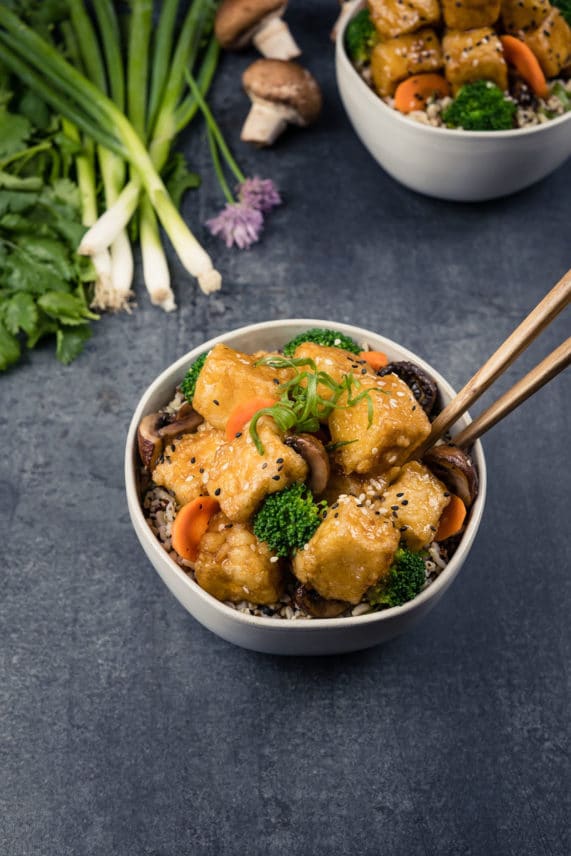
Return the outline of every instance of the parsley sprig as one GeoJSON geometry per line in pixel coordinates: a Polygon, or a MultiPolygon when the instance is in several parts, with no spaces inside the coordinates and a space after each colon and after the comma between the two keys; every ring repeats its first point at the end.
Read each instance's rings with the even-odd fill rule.
{"type": "Polygon", "coordinates": [[[260,455],[265,453],[257,429],[257,425],[260,418],[265,415],[271,416],[281,431],[285,432],[289,431],[314,433],[319,430],[321,422],[325,422],[334,409],[346,409],[354,406],[363,400],[367,400],[368,426],[372,425],[373,415],[373,403],[369,390],[363,389],[359,379],[351,373],[344,375],[340,383],[326,372],[318,369],[314,360],[307,358],[290,358],[271,355],[258,361],[255,365],[263,365],[278,369],[288,368],[301,369],[289,380],[279,386],[280,398],[273,406],[259,410],[251,419],[249,430],[253,441],[260,455]],[[325,387],[332,394],[326,398],[320,392],[320,387],[325,387]],[[346,403],[339,404],[340,399],[346,393],[346,403]]]}

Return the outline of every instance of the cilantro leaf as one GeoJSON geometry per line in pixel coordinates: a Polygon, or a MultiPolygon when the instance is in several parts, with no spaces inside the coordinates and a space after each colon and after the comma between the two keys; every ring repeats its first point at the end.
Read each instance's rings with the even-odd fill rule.
{"type": "Polygon", "coordinates": [[[4,325],[0,321],[0,371],[4,371],[10,366],[16,363],[20,357],[20,346],[17,338],[8,331],[4,325]]]}
{"type": "Polygon", "coordinates": [[[10,112],[4,107],[0,107],[0,158],[4,158],[25,148],[25,144],[32,134],[32,123],[24,116],[15,114],[10,112]]]}
{"type": "Polygon", "coordinates": [[[182,198],[187,190],[200,188],[201,181],[200,176],[189,169],[184,155],[178,152],[171,155],[163,171],[162,176],[168,191],[177,209],[179,208],[182,198]]]}
{"type": "Polygon", "coordinates": [[[3,303],[3,320],[5,325],[9,332],[15,335],[21,330],[31,335],[37,327],[39,315],[34,301],[31,295],[22,292],[15,294],[3,303]]]}
{"type": "Polygon", "coordinates": [[[86,305],[84,300],[74,295],[62,292],[54,291],[42,295],[38,300],[38,304],[44,311],[48,315],[63,324],[70,325],[76,325],[83,324],[86,319],[90,319],[97,320],[99,316],[89,310],[86,305]]]}
{"type": "Polygon", "coordinates": [[[56,351],[56,355],[59,361],[66,365],[72,362],[83,350],[85,342],[91,337],[91,330],[88,324],[84,324],[70,329],[58,329],[56,335],[57,346],[56,351]]]}

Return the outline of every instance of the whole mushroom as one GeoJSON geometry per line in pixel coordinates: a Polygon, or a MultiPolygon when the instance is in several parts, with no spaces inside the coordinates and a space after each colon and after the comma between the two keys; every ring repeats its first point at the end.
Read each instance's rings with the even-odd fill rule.
{"type": "Polygon", "coordinates": [[[288,123],[300,126],[307,126],[316,120],[321,110],[322,101],[320,88],[311,74],[296,63],[269,59],[262,59],[255,62],[245,71],[242,80],[244,88],[253,103],[242,129],[241,140],[263,146],[271,145],[285,129],[288,123]]]}
{"type": "Polygon", "coordinates": [[[217,12],[215,20],[215,34],[222,47],[229,50],[239,50],[253,43],[265,57],[286,60],[299,56],[301,52],[293,38],[286,23],[282,19],[288,3],[283,0],[223,0],[217,12]]]}
{"type": "Polygon", "coordinates": [[[468,509],[477,497],[479,485],[478,474],[471,458],[461,449],[455,446],[447,444],[441,444],[433,447],[424,455],[423,461],[433,473],[439,479],[454,493],[459,496],[468,509]]]}

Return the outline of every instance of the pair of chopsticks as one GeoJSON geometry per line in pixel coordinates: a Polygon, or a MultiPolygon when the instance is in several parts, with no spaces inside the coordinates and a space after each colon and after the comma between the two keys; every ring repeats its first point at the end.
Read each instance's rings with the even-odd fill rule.
{"type": "MultiPolygon", "coordinates": [[[[504,372],[571,301],[571,271],[570,269],[473,376],[456,396],[434,420],[430,434],[421,447],[415,450],[414,457],[420,459],[478,399],[491,385],[504,372]]],[[[453,438],[453,444],[461,448],[471,446],[474,442],[559,373],[571,363],[571,338],[568,338],[523,378],[499,398],[468,426],[453,438]]]]}

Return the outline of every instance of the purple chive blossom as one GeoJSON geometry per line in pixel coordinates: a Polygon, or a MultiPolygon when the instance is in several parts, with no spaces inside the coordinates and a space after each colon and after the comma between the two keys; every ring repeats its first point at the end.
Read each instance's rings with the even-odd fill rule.
{"type": "Polygon", "coordinates": [[[238,186],[237,190],[240,202],[256,210],[266,213],[282,203],[282,199],[276,186],[272,180],[268,179],[262,179],[255,176],[252,178],[248,178],[238,186]]]}
{"type": "Polygon", "coordinates": [[[241,202],[239,203],[227,203],[224,209],[214,218],[208,220],[206,224],[212,234],[221,237],[229,248],[235,244],[241,249],[248,248],[259,239],[263,226],[263,216],[261,211],[252,208],[241,202]]]}

